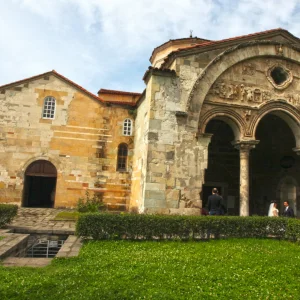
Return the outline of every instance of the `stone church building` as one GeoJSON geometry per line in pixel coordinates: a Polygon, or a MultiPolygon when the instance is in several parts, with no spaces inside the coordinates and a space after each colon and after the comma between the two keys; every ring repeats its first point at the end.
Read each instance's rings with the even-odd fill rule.
{"type": "Polygon", "coordinates": [[[300,40],[284,29],[276,29],[217,41],[193,37],[171,40],[154,49],[150,59],[151,65],[144,75],[145,89],[142,93],[134,93],[101,89],[96,96],[55,71],[51,71],[15,82],[0,86],[0,202],[17,204],[24,207],[74,207],[79,199],[88,191],[101,197],[109,210],[172,214],[198,214],[205,205],[213,187],[217,187],[225,200],[230,215],[266,215],[270,202],[276,199],[282,212],[284,201],[288,200],[298,216],[300,215],[300,155],[300,106],[300,40]]]}

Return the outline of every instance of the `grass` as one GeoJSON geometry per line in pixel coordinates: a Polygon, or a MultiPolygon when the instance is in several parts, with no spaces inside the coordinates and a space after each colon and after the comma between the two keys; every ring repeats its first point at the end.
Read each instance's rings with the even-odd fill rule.
{"type": "Polygon", "coordinates": [[[79,212],[77,211],[64,211],[66,212],[61,212],[56,215],[54,219],[55,220],[60,220],[75,221],[77,220],[79,216],[79,212]]]}
{"type": "Polygon", "coordinates": [[[118,241],[102,241],[86,243],[80,253],[79,257],[66,259],[61,258],[54,259],[51,265],[43,268],[37,269],[23,267],[15,268],[5,268],[0,265],[0,299],[84,299],[300,299],[300,287],[298,281],[300,274],[300,245],[284,241],[256,239],[233,239],[204,242],[140,242],[118,241]]]}
{"type": "Polygon", "coordinates": [[[6,237],[0,236],[0,240],[4,239],[6,237]]]}

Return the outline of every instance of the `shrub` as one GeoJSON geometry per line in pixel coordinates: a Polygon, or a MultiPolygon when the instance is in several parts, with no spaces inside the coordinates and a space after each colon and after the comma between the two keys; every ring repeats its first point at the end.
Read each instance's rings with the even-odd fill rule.
{"type": "Polygon", "coordinates": [[[286,233],[285,235],[287,239],[294,241],[296,241],[300,239],[300,221],[296,219],[290,218],[289,217],[288,222],[286,233]]]}
{"type": "Polygon", "coordinates": [[[172,239],[170,240],[197,240],[211,237],[220,238],[224,238],[235,237],[242,238],[246,237],[263,238],[269,237],[284,238],[295,240],[300,239],[300,220],[283,218],[257,217],[212,217],[156,215],[142,215],[123,214],[117,215],[101,213],[92,213],[88,214],[80,215],[76,227],[76,234],[85,238],[90,237],[94,239],[122,239],[145,240],[172,239]]]}
{"type": "Polygon", "coordinates": [[[90,196],[90,194],[88,190],[87,190],[84,197],[79,198],[77,204],[77,208],[78,212],[86,213],[87,212],[97,212],[101,210],[105,207],[105,204],[104,204],[101,196],[96,193],[93,194],[93,196],[90,196]]]}
{"type": "Polygon", "coordinates": [[[4,226],[6,224],[10,223],[14,217],[15,217],[17,213],[18,207],[17,205],[7,204],[0,204],[0,227],[4,226]]]}

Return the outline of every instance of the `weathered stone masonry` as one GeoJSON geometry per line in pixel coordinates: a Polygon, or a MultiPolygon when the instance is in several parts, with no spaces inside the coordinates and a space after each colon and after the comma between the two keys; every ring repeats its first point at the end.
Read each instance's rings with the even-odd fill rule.
{"type": "MultiPolygon", "coordinates": [[[[44,160],[51,162],[57,170],[57,179],[54,207],[72,207],[87,191],[99,193],[110,209],[152,213],[179,214],[199,214],[204,200],[203,195],[204,187],[214,184],[222,187],[223,193],[231,202],[233,214],[248,215],[253,211],[253,203],[258,203],[262,211],[270,198],[277,197],[280,201],[290,193],[292,184],[294,209],[300,208],[300,162],[295,154],[300,152],[300,40],[284,30],[278,29],[220,41],[210,41],[193,37],[168,41],[154,50],[150,59],[152,65],[144,76],[146,87],[142,94],[100,89],[97,97],[54,71],[0,87],[0,201],[22,204],[24,196],[24,182],[28,166],[35,161],[44,160]],[[268,171],[257,171],[262,184],[255,186],[251,173],[256,167],[251,158],[261,143],[257,138],[258,128],[267,115],[284,121],[291,133],[290,149],[281,149],[278,154],[295,162],[292,168],[279,169],[270,182],[265,180],[268,171]],[[226,172],[216,181],[207,170],[212,166],[211,155],[218,155],[231,163],[236,154],[239,150],[237,164],[232,170],[239,170],[236,179],[229,179],[226,172]],[[229,148],[216,147],[218,153],[210,153],[211,142],[216,136],[206,128],[212,128],[224,123],[234,134],[229,148]],[[45,99],[48,95],[56,99],[55,119],[46,119],[41,116],[45,99]],[[119,158],[118,147],[123,144],[127,146],[126,169],[118,170],[119,158]],[[132,134],[124,135],[124,122],[127,118],[132,124],[132,134]],[[238,180],[229,189],[230,181],[238,180]]],[[[275,152],[273,159],[278,159],[275,152]]],[[[265,148],[259,151],[270,151],[265,148]]]]}

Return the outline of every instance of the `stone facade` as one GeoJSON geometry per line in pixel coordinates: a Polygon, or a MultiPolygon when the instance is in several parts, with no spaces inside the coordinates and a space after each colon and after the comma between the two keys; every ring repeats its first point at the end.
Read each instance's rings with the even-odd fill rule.
{"type": "Polygon", "coordinates": [[[39,160],[50,161],[57,170],[57,179],[55,199],[55,207],[74,207],[79,197],[84,197],[86,190],[97,192],[111,209],[128,210],[129,206],[131,179],[130,172],[116,172],[118,145],[125,142],[128,146],[128,168],[130,169],[133,152],[133,138],[122,134],[123,121],[127,118],[133,119],[130,110],[115,104],[102,103],[96,96],[93,97],[67,81],[61,76],[53,71],[32,80],[26,80],[21,83],[5,86],[1,89],[0,98],[0,132],[1,136],[0,147],[0,201],[12,203],[22,204],[26,169],[33,162],[39,160]],[[47,96],[53,96],[56,100],[55,119],[42,119],[43,102],[47,96]]]}
{"type": "MultiPolygon", "coordinates": [[[[272,114],[278,116],[288,124],[295,137],[294,151],[298,152],[299,144],[299,81],[300,61],[299,40],[284,30],[276,30],[218,42],[205,43],[174,51],[166,57],[160,68],[150,68],[145,77],[149,106],[147,115],[149,122],[147,149],[144,153],[144,160],[147,160],[147,172],[143,184],[144,196],[139,204],[143,211],[153,212],[184,213],[186,209],[202,207],[201,193],[205,182],[205,173],[208,166],[208,150],[211,136],[206,130],[206,126],[212,119],[221,120],[228,124],[234,133],[233,143],[240,152],[240,182],[239,195],[235,195],[235,206],[239,205],[239,215],[249,215],[249,152],[260,142],[255,139],[256,128],[265,115],[272,114]],[[282,84],[277,82],[276,74],[272,75],[274,68],[285,77],[282,84]]],[[[299,188],[297,184],[295,199],[295,209],[298,200],[299,188]]]]}
{"type": "Polygon", "coordinates": [[[300,40],[284,30],[278,29],[220,41],[212,41],[191,37],[186,39],[172,40],[155,49],[150,60],[152,65],[144,76],[146,87],[142,94],[100,90],[98,96],[93,95],[56,73],[0,87],[1,123],[0,201],[21,203],[26,169],[34,161],[42,159],[52,162],[57,170],[57,181],[55,206],[74,206],[78,198],[87,190],[100,193],[106,203],[113,209],[152,213],[181,214],[199,214],[206,197],[205,190],[211,186],[220,186],[233,214],[247,215],[257,212],[252,206],[262,206],[261,211],[271,198],[276,198],[281,202],[292,193],[291,200],[296,211],[300,208],[300,178],[297,174],[300,162],[296,155],[300,152],[300,40]],[[271,173],[250,159],[269,155],[268,144],[262,140],[260,128],[268,116],[273,116],[275,125],[283,120],[291,134],[287,141],[289,148],[281,148],[272,154],[272,159],[280,159],[282,165],[287,165],[286,161],[293,161],[292,166],[278,169],[271,184],[266,179],[271,173]],[[57,100],[56,118],[52,120],[40,118],[44,99],[49,95],[57,100]],[[217,127],[224,123],[232,133],[232,140],[227,141],[226,148],[219,146],[215,147],[217,127]],[[126,170],[117,171],[119,144],[127,144],[126,170]],[[124,119],[131,119],[133,126],[132,136],[123,136],[124,119]],[[219,171],[212,166],[215,155],[222,164],[223,171],[219,171]],[[264,188],[254,181],[258,178],[263,182],[264,188]]]}

